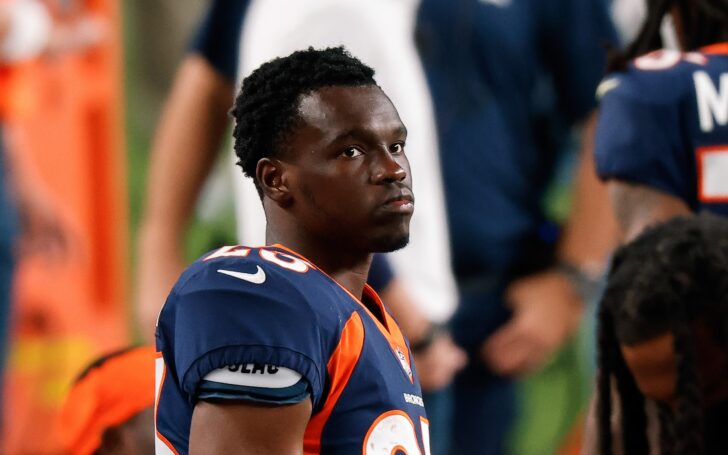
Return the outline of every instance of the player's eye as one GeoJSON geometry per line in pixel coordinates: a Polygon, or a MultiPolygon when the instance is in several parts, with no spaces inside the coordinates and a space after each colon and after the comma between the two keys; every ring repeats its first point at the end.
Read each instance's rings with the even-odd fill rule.
{"type": "Polygon", "coordinates": [[[403,153],[404,151],[404,144],[402,143],[395,143],[390,146],[390,153],[395,154],[403,153]]]}
{"type": "Polygon", "coordinates": [[[348,158],[354,158],[363,155],[363,152],[355,147],[350,147],[346,149],[341,153],[341,156],[348,158]]]}

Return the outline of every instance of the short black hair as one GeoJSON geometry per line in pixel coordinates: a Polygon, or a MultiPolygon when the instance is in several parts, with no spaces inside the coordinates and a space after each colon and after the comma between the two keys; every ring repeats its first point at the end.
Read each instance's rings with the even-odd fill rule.
{"type": "Polygon", "coordinates": [[[660,407],[661,453],[668,453],[668,447],[676,448],[676,453],[702,454],[703,450],[702,402],[690,323],[698,320],[706,326],[717,344],[727,351],[728,307],[728,219],[714,215],[702,214],[677,218],[648,230],[616,252],[599,310],[599,368],[598,395],[600,454],[612,454],[611,412],[612,380],[616,388],[621,410],[621,428],[624,451],[626,455],[649,453],[646,432],[645,400],[626,364],[619,345],[643,342],[665,333],[673,333],[677,380],[674,410],[666,406],[660,407]]]}
{"type": "Polygon", "coordinates": [[[660,31],[664,17],[669,14],[673,7],[677,8],[682,17],[687,50],[692,50],[728,39],[728,0],[647,0],[647,16],[637,37],[624,51],[612,52],[608,66],[608,72],[624,70],[630,60],[663,47],[660,31]]]}
{"type": "Polygon", "coordinates": [[[256,167],[259,160],[264,157],[277,156],[283,151],[286,138],[296,126],[299,119],[298,108],[301,97],[321,88],[333,86],[359,86],[376,85],[374,78],[374,70],[353,56],[342,46],[318,50],[310,47],[306,50],[297,51],[285,57],[277,58],[262,65],[243,80],[241,90],[237,96],[231,113],[236,122],[233,134],[235,152],[238,158],[238,163],[245,175],[255,180],[256,167]]]}

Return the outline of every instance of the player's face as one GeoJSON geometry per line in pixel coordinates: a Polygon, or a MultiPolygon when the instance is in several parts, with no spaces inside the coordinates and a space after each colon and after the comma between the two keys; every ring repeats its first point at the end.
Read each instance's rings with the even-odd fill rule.
{"type": "MultiPolygon", "coordinates": [[[[627,364],[641,392],[647,397],[657,401],[669,402],[673,400],[676,388],[677,380],[676,360],[674,346],[674,337],[671,333],[667,333],[649,340],[631,345],[622,345],[621,349],[627,364]]],[[[697,368],[697,376],[705,404],[709,405],[723,401],[728,397],[728,358],[705,324],[693,323],[691,327],[691,342],[694,347],[694,361],[697,368]]]]}
{"type": "Polygon", "coordinates": [[[376,86],[354,87],[335,86],[318,90],[302,98],[299,106],[302,123],[291,135],[287,160],[293,198],[292,209],[300,226],[316,236],[330,239],[331,243],[368,252],[393,250],[403,247],[409,239],[409,224],[414,208],[409,165],[405,152],[406,130],[389,98],[376,86]]]}
{"type": "Polygon", "coordinates": [[[670,332],[647,341],[628,345],[621,345],[621,350],[626,363],[630,370],[640,391],[648,398],[659,401],[670,401],[674,396],[676,380],[674,345],[674,336],[670,332]]]}

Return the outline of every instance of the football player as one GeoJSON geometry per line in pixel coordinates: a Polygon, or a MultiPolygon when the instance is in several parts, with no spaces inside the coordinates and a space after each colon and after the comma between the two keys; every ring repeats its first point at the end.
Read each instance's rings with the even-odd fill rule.
{"type": "Polygon", "coordinates": [[[680,217],[645,231],[616,253],[599,313],[599,449],[584,453],[612,454],[615,446],[623,446],[623,454],[728,454],[728,441],[725,430],[728,417],[728,282],[728,218],[707,214],[680,217]],[[652,425],[648,425],[647,409],[657,409],[652,425]],[[648,429],[659,428],[659,438],[648,438],[648,429]],[[613,418],[614,402],[618,403],[620,419],[613,418]],[[621,444],[616,442],[613,425],[621,432],[621,444]]]}
{"type": "Polygon", "coordinates": [[[595,150],[597,170],[601,177],[608,180],[612,202],[626,239],[633,238],[648,225],[679,215],[707,210],[724,216],[728,215],[728,3],[724,0],[654,0],[648,3],[648,16],[638,37],[625,54],[612,61],[613,73],[604,80],[598,89],[601,96],[600,116],[596,132],[595,150]],[[664,16],[671,14],[682,50],[654,50],[661,46],[660,31],[664,16]]]}
{"type": "Polygon", "coordinates": [[[233,108],[235,150],[244,173],[255,182],[266,213],[266,247],[224,247],[201,258],[183,273],[162,308],[157,327],[157,454],[316,453],[363,454],[405,452],[411,455],[429,453],[428,424],[408,344],[375,292],[365,282],[373,252],[397,250],[407,244],[414,201],[405,146],[407,133],[393,104],[373,80],[373,70],[340,48],[310,49],[265,63],[244,80],[233,108]]]}

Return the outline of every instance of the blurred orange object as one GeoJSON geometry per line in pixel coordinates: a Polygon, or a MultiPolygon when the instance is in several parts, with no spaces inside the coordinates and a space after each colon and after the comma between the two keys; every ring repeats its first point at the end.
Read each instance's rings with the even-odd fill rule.
{"type": "MultiPolygon", "coordinates": [[[[62,445],[72,455],[91,455],[100,447],[104,430],[122,424],[140,412],[154,405],[154,372],[155,350],[151,345],[132,349],[106,356],[100,364],[92,366],[73,386],[62,407],[58,428],[62,445]]],[[[149,427],[150,439],[153,429],[149,427]]]]}
{"type": "Polygon", "coordinates": [[[127,254],[128,248],[125,157],[122,136],[122,118],[121,21],[120,2],[113,0],[59,1],[54,15],[67,14],[60,20],[72,20],[74,15],[91,14],[108,20],[107,34],[99,44],[84,50],[47,55],[35,61],[3,69],[0,80],[4,124],[16,156],[27,161],[73,228],[78,242],[68,258],[45,258],[40,255],[21,259],[16,278],[15,312],[5,397],[3,454],[58,454],[58,441],[54,441],[49,431],[72,381],[83,366],[100,354],[128,344],[127,291],[127,254]]]}

